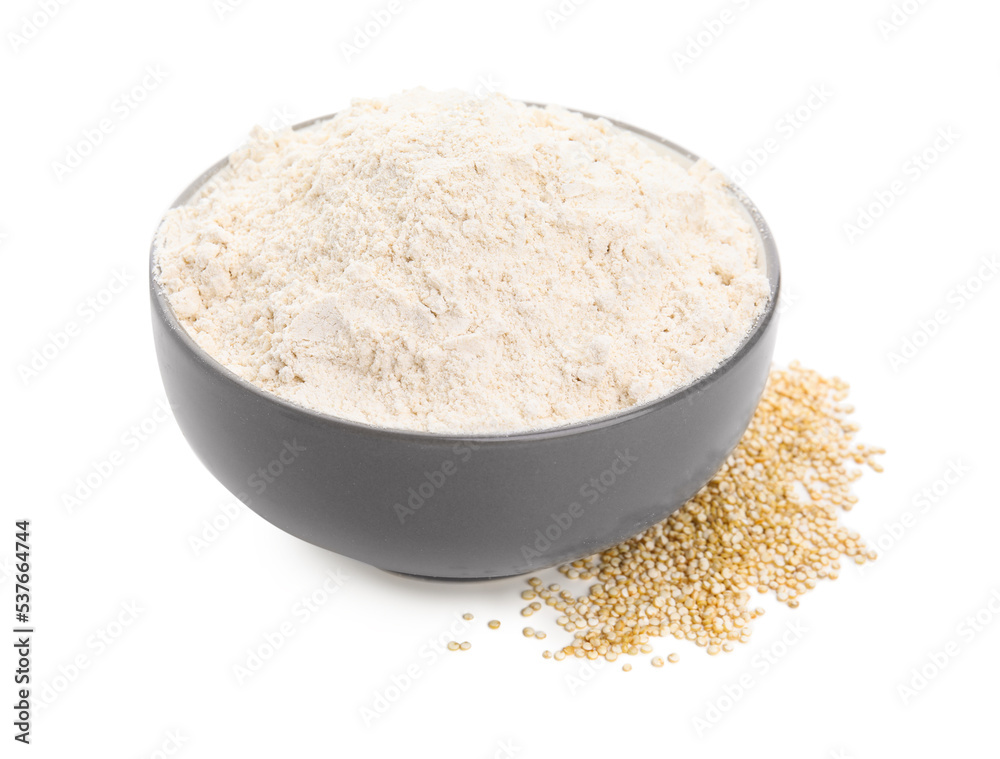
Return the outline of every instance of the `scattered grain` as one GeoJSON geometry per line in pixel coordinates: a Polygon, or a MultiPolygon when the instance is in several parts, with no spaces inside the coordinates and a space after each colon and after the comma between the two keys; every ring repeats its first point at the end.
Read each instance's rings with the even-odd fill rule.
{"type": "MultiPolygon", "coordinates": [[[[839,524],[838,514],[858,502],[849,487],[861,474],[860,466],[881,469],[873,457],[885,451],[854,442],[857,425],[845,419],[850,409],[841,405],[849,386],[837,378],[827,379],[794,363],[787,370],[773,370],[760,403],[746,434],[712,480],[679,511],[642,533],[602,553],[558,568],[569,579],[594,580],[582,596],[562,590],[558,584],[548,585],[548,598],[559,598],[557,624],[573,635],[572,643],[553,656],[606,657],[652,651],[649,639],[668,635],[693,641],[712,655],[732,650],[734,642],[748,642],[752,621],[765,611],[750,606],[750,590],[773,594],[791,607],[821,579],[837,579],[842,555],[861,563],[876,557],[856,533],[839,524]]],[[[530,578],[531,591],[546,599],[541,579],[530,578]]],[[[526,617],[542,608],[536,601],[520,612],[526,617]]]]}

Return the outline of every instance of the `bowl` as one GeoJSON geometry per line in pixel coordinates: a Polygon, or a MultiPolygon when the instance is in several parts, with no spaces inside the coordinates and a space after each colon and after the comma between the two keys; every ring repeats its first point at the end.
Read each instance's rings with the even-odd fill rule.
{"type": "MultiPolygon", "coordinates": [[[[603,417],[556,428],[510,434],[456,435],[385,429],[340,419],[295,405],[244,381],[201,349],[184,330],[155,279],[155,248],[150,256],[150,290],[155,348],[165,390],[180,429],[202,464],[236,497],[275,526],[308,542],[393,573],[434,579],[471,580],[512,576],[589,556],[637,534],[681,507],[712,477],[741,438],[757,406],[769,372],[776,332],[780,273],[776,246],[765,220],[744,193],[731,189],[758,230],[762,264],[771,286],[768,305],[737,350],[711,373],[665,397],[603,417]]],[[[637,128],[608,119],[688,165],[698,157],[668,141],[637,128]]],[[[228,162],[225,158],[203,174],[174,203],[182,206],[228,162]]],[[[293,127],[302,130],[333,116],[326,116],[293,127]]]]}

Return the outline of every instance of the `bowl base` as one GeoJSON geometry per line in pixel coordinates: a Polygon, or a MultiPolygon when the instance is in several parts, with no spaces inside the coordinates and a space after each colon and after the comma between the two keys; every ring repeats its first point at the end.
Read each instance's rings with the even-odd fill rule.
{"type": "Polygon", "coordinates": [[[485,582],[501,580],[523,576],[531,573],[518,573],[505,575],[482,577],[442,577],[412,574],[378,568],[382,571],[388,574],[408,579],[429,582],[455,583],[478,582],[485,582]]]}

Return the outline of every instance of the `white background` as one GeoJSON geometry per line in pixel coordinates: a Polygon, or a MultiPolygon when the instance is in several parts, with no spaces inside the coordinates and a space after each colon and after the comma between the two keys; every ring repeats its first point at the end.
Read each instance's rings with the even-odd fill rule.
{"type": "MultiPolygon", "coordinates": [[[[589,0],[559,19],[553,3],[403,0],[386,28],[348,61],[341,45],[385,3],[248,0],[231,8],[212,2],[68,2],[47,20],[42,1],[7,0],[0,15],[3,313],[6,494],[1,539],[3,630],[12,627],[13,521],[32,518],[35,694],[51,700],[34,708],[33,744],[12,746],[13,712],[5,707],[2,754],[47,757],[396,756],[469,757],[696,753],[786,757],[996,756],[1000,625],[996,470],[998,275],[986,281],[983,260],[997,261],[998,5],[984,1],[908,3],[892,25],[892,1],[660,3],[589,0]],[[239,505],[195,459],[173,421],[156,410],[164,397],[151,345],[146,284],[148,242],[163,211],[192,179],[236,146],[254,123],[278,125],[336,111],[357,96],[385,95],[416,85],[477,89],[489,84],[518,99],[555,103],[616,117],[669,138],[729,170],[751,160],[744,185],[771,224],[781,252],[787,294],[776,357],[851,380],[864,441],[888,447],[884,475],[868,474],[859,484],[860,505],[843,520],[882,547],[880,560],[862,572],[852,565],[790,610],[769,601],[749,644],[718,658],[669,638],[655,652],[679,652],[681,663],[654,670],[642,656],[627,675],[610,663],[597,672],[539,656],[561,639],[551,618],[530,623],[551,633],[544,643],[520,637],[520,580],[457,585],[419,583],[396,578],[288,537],[239,505]],[[286,622],[294,633],[253,676],[240,683],[233,669],[286,622]],[[472,651],[430,658],[424,648],[470,610],[477,618],[457,639],[472,641],[472,651]],[[75,509],[63,504],[78,479],[116,452],[122,463],[75,509]],[[905,190],[864,233],[851,239],[844,225],[898,181],[905,190]],[[907,700],[897,688],[953,640],[944,668],[907,700]],[[334,571],[342,586],[306,620],[293,609],[334,571]],[[106,118],[110,131],[68,174],[56,166],[106,118]],[[239,515],[199,554],[190,541],[227,510],[239,515]],[[119,98],[143,82],[147,66],[163,72],[132,109],[119,98]],[[922,511],[919,498],[953,467],[964,472],[922,511]],[[762,661],[795,623],[804,630],[766,672],[762,661]],[[56,354],[35,376],[22,376],[35,350],[56,354]],[[389,710],[367,725],[363,712],[389,691],[389,710]],[[60,350],[45,346],[72,321],[79,332],[60,350]],[[397,692],[389,686],[412,666],[420,677],[397,692]],[[983,609],[980,631],[967,635],[963,620],[983,609]],[[693,41],[726,10],[720,33],[693,41]],[[47,22],[26,43],[10,36],[31,33],[31,16],[47,22]],[[908,339],[918,345],[901,363],[891,360],[908,339]],[[149,433],[137,442],[128,429],[144,424],[149,433]],[[129,284],[104,291],[120,271],[129,284]],[[505,622],[497,633],[484,626],[494,616],[505,622]],[[956,135],[933,147],[940,129],[956,135]],[[733,689],[748,674],[753,687],[733,689]]],[[[3,704],[14,703],[10,644],[4,644],[3,704]]]]}

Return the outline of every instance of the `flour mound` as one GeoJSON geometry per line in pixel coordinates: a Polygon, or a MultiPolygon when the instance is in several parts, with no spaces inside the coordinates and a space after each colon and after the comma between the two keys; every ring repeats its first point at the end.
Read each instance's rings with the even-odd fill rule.
{"type": "Polygon", "coordinates": [[[615,412],[669,393],[703,376],[734,352],[765,307],[769,285],[757,265],[759,247],[753,226],[715,171],[702,162],[688,169],[628,131],[560,109],[530,107],[497,94],[483,99],[460,92],[435,93],[421,89],[384,99],[358,100],[334,118],[310,129],[269,133],[259,129],[187,206],[169,211],[156,235],[157,278],[179,320],[200,347],[243,379],[294,403],[344,419],[391,428],[465,434],[520,431],[556,426],[615,412]]]}

